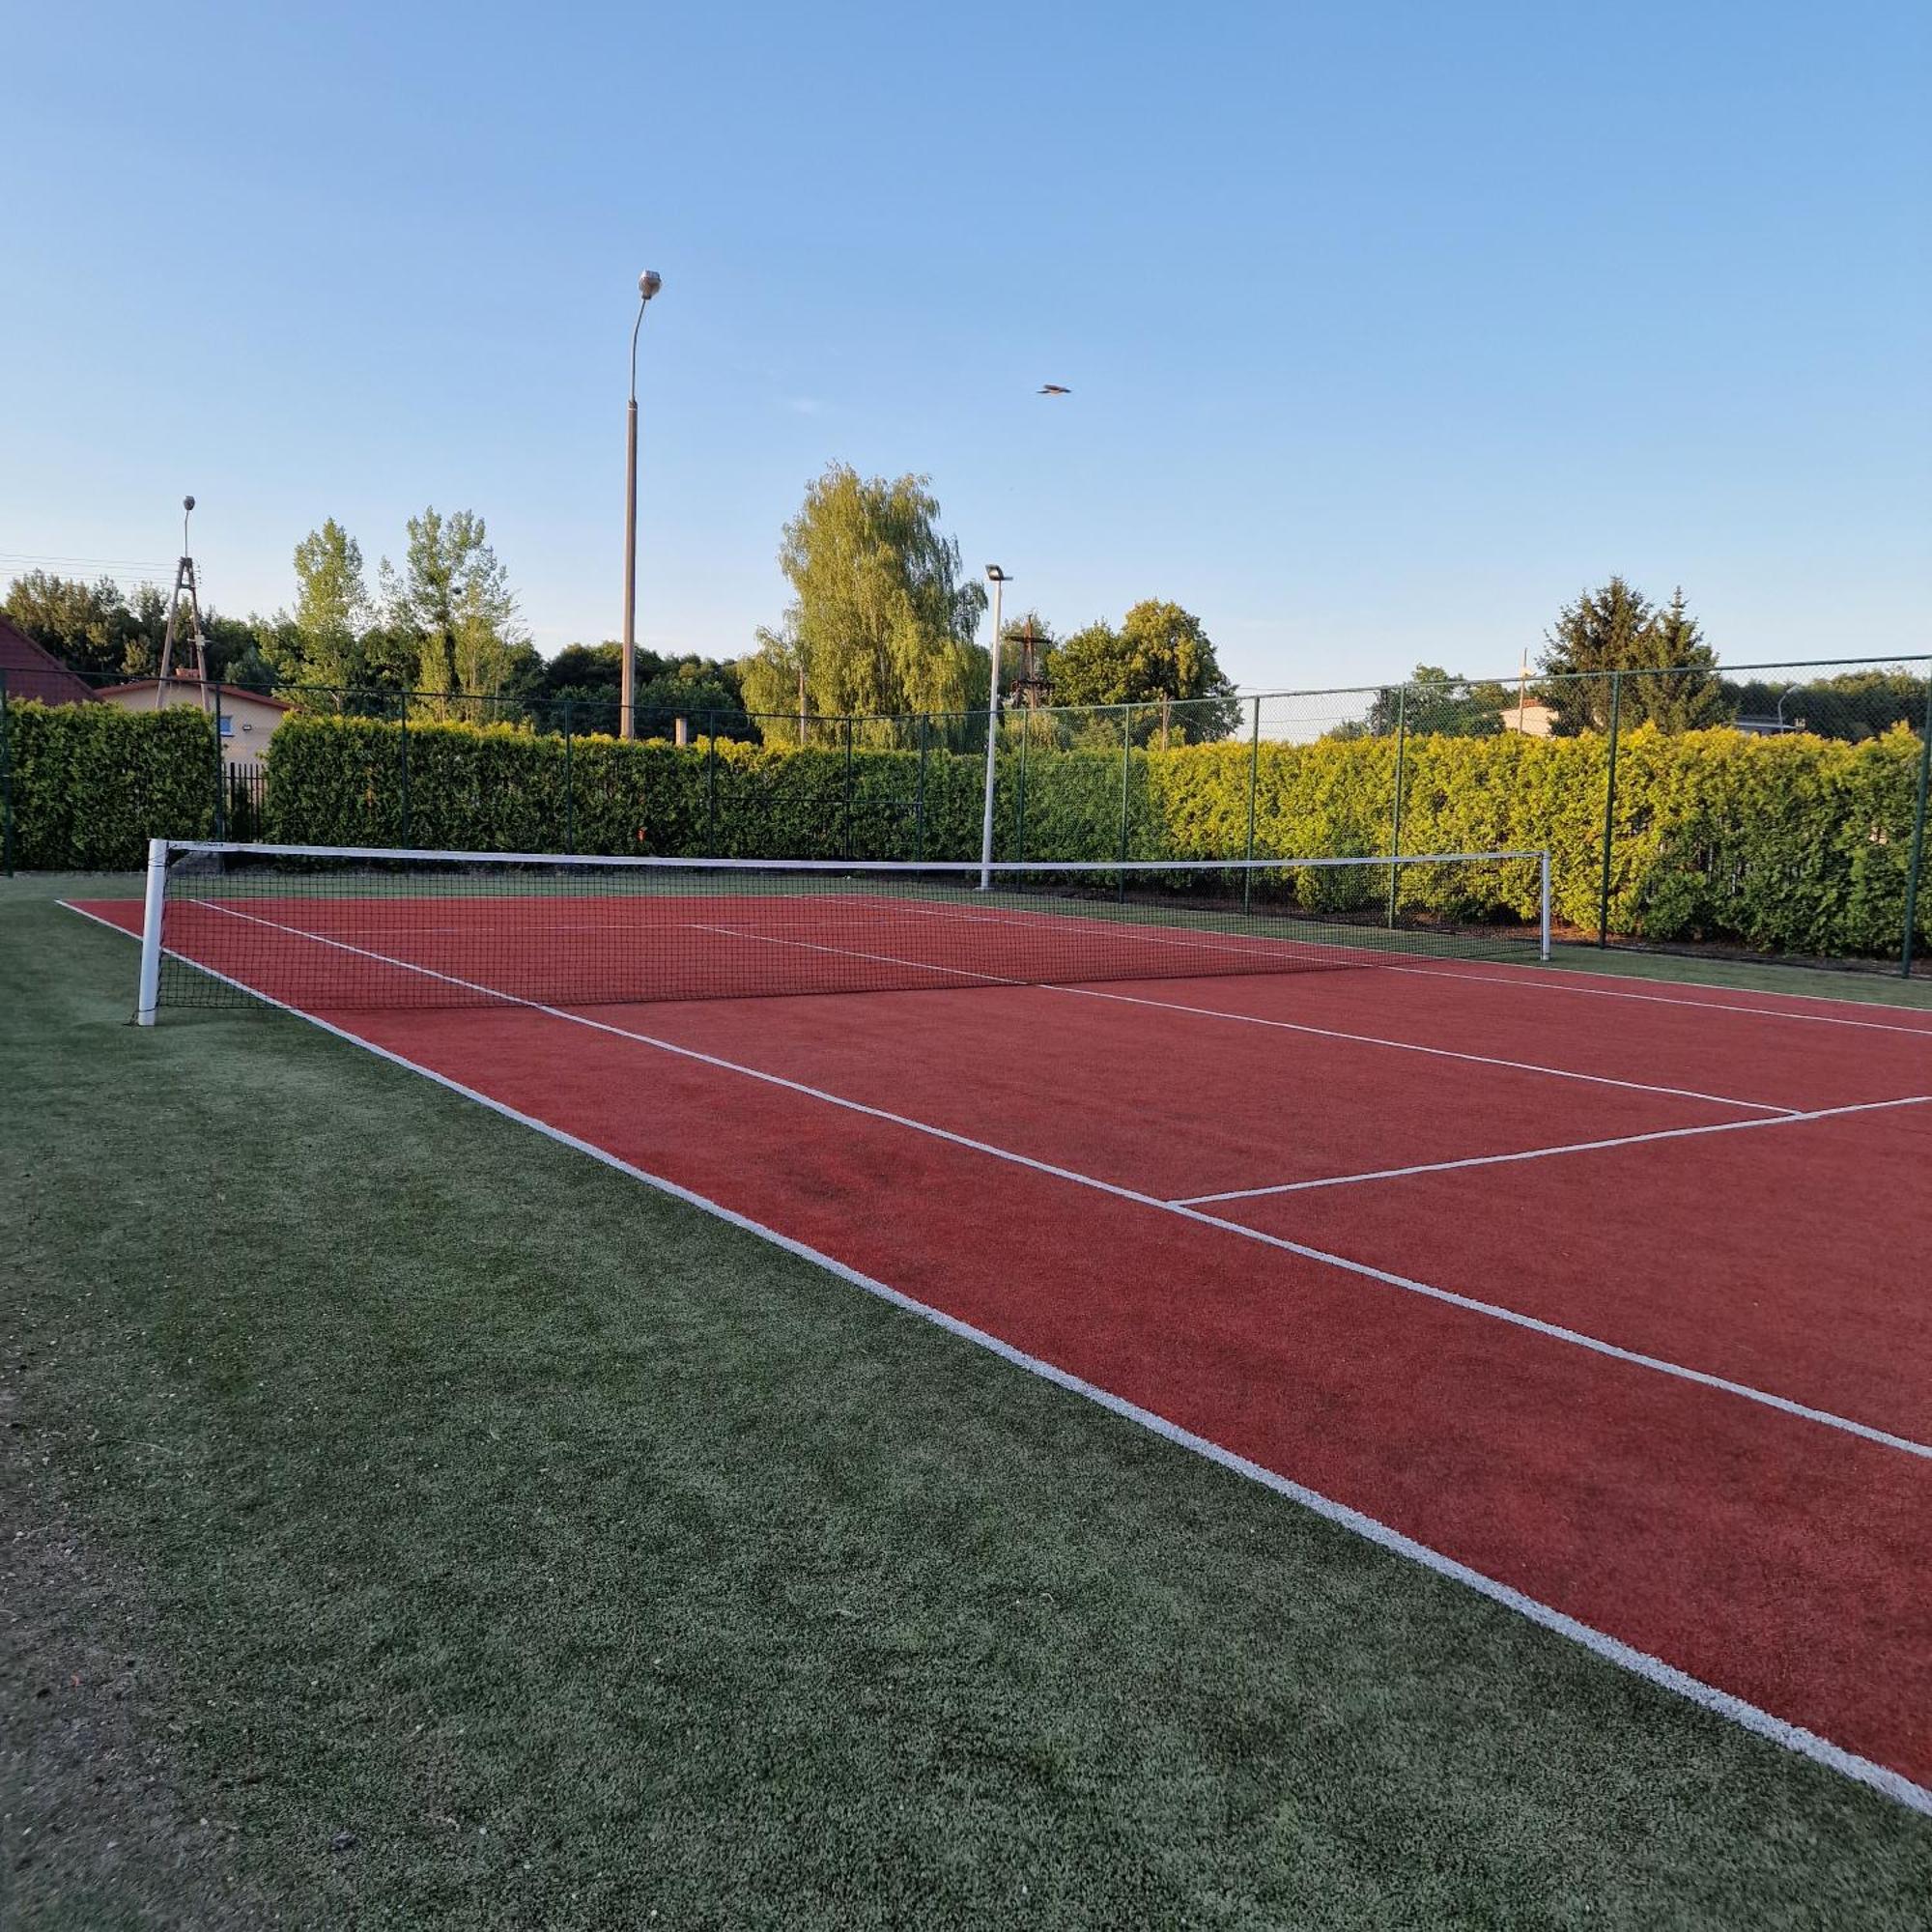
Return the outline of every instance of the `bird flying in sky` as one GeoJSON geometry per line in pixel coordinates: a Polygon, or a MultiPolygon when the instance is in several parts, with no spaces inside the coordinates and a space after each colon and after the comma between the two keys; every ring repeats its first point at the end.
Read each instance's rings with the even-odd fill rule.
{"type": "Polygon", "coordinates": [[[1058,396],[1069,394],[1070,390],[1066,386],[1051,383],[1042,385],[1037,393],[1049,396],[1058,396]]]}

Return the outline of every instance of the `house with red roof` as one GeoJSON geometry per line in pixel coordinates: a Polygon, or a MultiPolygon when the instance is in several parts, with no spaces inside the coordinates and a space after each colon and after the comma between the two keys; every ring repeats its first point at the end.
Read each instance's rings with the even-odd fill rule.
{"type": "Polygon", "coordinates": [[[10,702],[28,699],[52,704],[93,701],[96,695],[86,682],[6,616],[0,612],[0,679],[10,702]]]}

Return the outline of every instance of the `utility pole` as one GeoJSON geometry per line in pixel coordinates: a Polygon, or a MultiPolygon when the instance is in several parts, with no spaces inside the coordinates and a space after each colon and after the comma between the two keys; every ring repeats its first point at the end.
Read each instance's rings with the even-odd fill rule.
{"type": "Polygon", "coordinates": [[[156,696],[156,709],[163,708],[167,685],[173,673],[173,662],[183,601],[186,602],[191,622],[187,637],[191,676],[198,682],[206,682],[206,666],[201,613],[199,610],[196,567],[189,552],[188,522],[196,500],[191,494],[183,498],[184,518],[183,554],[178,559],[161,651],[156,696]]]}
{"type": "Polygon", "coordinates": [[[990,668],[982,822],[980,891],[990,890],[994,823],[997,739],[999,720],[1001,652],[1002,594],[1005,582],[1012,581],[1000,566],[987,565],[985,575],[993,586],[993,627],[990,668]]]}
{"type": "Polygon", "coordinates": [[[634,737],[635,714],[635,654],[638,444],[637,362],[638,342],[646,304],[661,289],[662,279],[657,271],[646,270],[639,278],[639,301],[631,340],[629,397],[627,418],[627,476],[624,611],[620,673],[620,738],[628,740],[634,737]]]}

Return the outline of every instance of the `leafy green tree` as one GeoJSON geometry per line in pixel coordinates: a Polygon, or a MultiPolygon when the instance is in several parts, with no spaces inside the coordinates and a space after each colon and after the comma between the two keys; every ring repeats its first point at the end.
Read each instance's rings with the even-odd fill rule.
{"type": "Polygon", "coordinates": [[[1650,721],[1670,731],[1719,722],[1723,712],[1715,656],[1689,613],[1680,589],[1662,612],[1621,576],[1613,576],[1603,587],[1584,591],[1562,611],[1547,636],[1538,666],[1545,680],[1539,692],[1554,712],[1553,728],[1558,735],[1608,728],[1612,671],[1665,672],[1624,679],[1619,716],[1624,725],[1650,721]]]}
{"type": "Polygon", "coordinates": [[[1927,671],[1902,666],[1851,671],[1798,680],[1779,677],[1722,682],[1723,699],[1728,716],[1774,720],[1781,714],[1785,724],[1813,734],[1854,743],[1875,738],[1898,724],[1919,729],[1926,714],[1927,671]]]}
{"type": "Polygon", "coordinates": [[[465,509],[444,518],[433,506],[409,521],[405,564],[399,572],[385,557],[380,572],[388,623],[418,639],[416,689],[428,698],[427,709],[438,716],[447,713],[452,698],[492,699],[502,690],[512,668],[512,649],[525,640],[507,573],[488,543],[485,520],[465,509]]]}
{"type": "Polygon", "coordinates": [[[1089,706],[1131,704],[1148,710],[1133,722],[1139,739],[1166,744],[1209,742],[1229,736],[1238,723],[1239,705],[1233,686],[1220,669],[1213,646],[1199,619],[1175,603],[1148,599],[1130,608],[1118,631],[1103,619],[1071,634],[1052,649],[1047,662],[1056,705],[1089,706]]]}
{"type": "MultiPolygon", "coordinates": [[[[640,647],[636,653],[638,725],[639,736],[671,735],[676,716],[687,718],[689,731],[756,741],[757,727],[745,717],[736,665],[691,654],[672,658],[640,647]]],[[[561,729],[565,700],[571,704],[573,728],[582,733],[616,731],[621,677],[619,643],[566,645],[548,660],[537,659],[534,677],[526,684],[515,678],[509,688],[521,698],[539,729],[561,729]]]]}
{"type": "Polygon", "coordinates": [[[277,667],[298,704],[334,706],[337,693],[365,688],[368,682],[367,655],[363,643],[372,616],[359,544],[331,518],[298,543],[293,559],[298,587],[295,610],[287,620],[289,645],[277,667]]]}
{"type": "MultiPolygon", "coordinates": [[[[796,718],[803,687],[806,709],[819,716],[888,716],[915,712],[962,712],[985,701],[988,659],[972,640],[987,598],[980,584],[963,577],[958,544],[938,529],[939,507],[925,477],[862,478],[850,466],[833,465],[811,483],[798,515],[785,526],[779,559],[794,596],[778,630],[759,629],[756,651],[739,666],[745,703],[754,713],[796,718]]],[[[768,731],[782,738],[785,726],[776,721],[768,731]]]]}
{"type": "Polygon", "coordinates": [[[105,680],[129,673],[129,645],[134,645],[137,665],[140,653],[140,627],[117,583],[105,576],[91,584],[35,570],[12,581],[4,607],[7,615],[39,643],[76,671],[105,680]]]}
{"type": "Polygon", "coordinates": [[[244,689],[267,693],[274,691],[278,682],[277,665],[291,640],[282,621],[252,614],[246,619],[231,619],[211,610],[205,613],[203,626],[206,669],[213,680],[244,689]]]}
{"type": "Polygon", "coordinates": [[[1441,668],[1419,663],[1405,685],[1382,687],[1372,701],[1361,725],[1346,724],[1324,735],[1331,737],[1391,736],[1401,728],[1411,734],[1463,737],[1495,736],[1502,728],[1501,714],[1515,703],[1515,696],[1502,682],[1470,679],[1441,668]]]}

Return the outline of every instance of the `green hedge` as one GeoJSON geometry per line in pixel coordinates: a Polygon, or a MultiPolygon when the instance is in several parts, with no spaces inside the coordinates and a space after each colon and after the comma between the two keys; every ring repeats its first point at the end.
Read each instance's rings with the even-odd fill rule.
{"type": "Polygon", "coordinates": [[[219,748],[212,719],[195,706],[136,714],[104,702],[53,706],[30,701],[8,704],[6,718],[14,824],[14,862],[18,867],[53,869],[135,869],[144,865],[150,837],[207,838],[213,829],[219,748]]]}
{"type": "MultiPolygon", "coordinates": [[[[765,857],[976,858],[980,849],[982,756],[944,751],[787,749],[705,740],[694,745],[540,736],[516,728],[294,717],[276,732],[270,762],[266,830],[285,842],[765,857]]],[[[1656,941],[1713,940],[1804,953],[1885,956],[1900,945],[1919,741],[1903,727],[1859,745],[1806,736],[1752,738],[1728,729],[1670,735],[1645,724],[1621,739],[1609,916],[1614,933],[1656,941]]],[[[1134,750],[1124,772],[1120,751],[1056,748],[1011,735],[1001,742],[995,848],[1002,857],[1110,859],[1123,849],[1135,859],[1236,857],[1248,849],[1251,770],[1257,856],[1388,852],[1394,816],[1397,747],[1387,738],[1134,750]]],[[[1489,738],[1416,735],[1404,748],[1401,849],[1406,852],[1549,848],[1558,923],[1594,932],[1598,913],[1607,743],[1600,736],[1541,740],[1511,734],[1489,738]]],[[[1401,875],[1401,902],[1408,911],[1534,918],[1537,867],[1513,867],[1482,903],[1471,902],[1469,876],[1411,867],[1401,875]]]]}
{"type": "MultiPolygon", "coordinates": [[[[1713,941],[1826,956],[1887,956],[1900,948],[1920,748],[1918,736],[1902,726],[1857,745],[1799,734],[1762,739],[1724,729],[1668,735],[1646,724],[1619,740],[1608,925],[1614,935],[1661,942],[1713,941]]],[[[1401,846],[1405,852],[1548,848],[1551,855],[1553,910],[1559,923],[1594,933],[1601,891],[1607,741],[1599,735],[1541,740],[1511,734],[1493,738],[1416,737],[1406,745],[1401,846]]],[[[1388,851],[1395,793],[1395,746],[1387,739],[1261,747],[1256,782],[1256,853],[1388,851]]],[[[1156,810],[1173,857],[1219,856],[1244,850],[1248,791],[1247,748],[1219,745],[1149,755],[1156,810]]],[[[1466,880],[1415,867],[1401,877],[1404,907],[1450,912],[1466,880]]],[[[1535,867],[1511,867],[1502,908],[1527,920],[1536,910],[1535,867]]],[[[1919,936],[1932,941],[1932,892],[1920,889],[1919,936]]]]}

